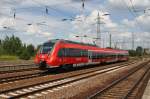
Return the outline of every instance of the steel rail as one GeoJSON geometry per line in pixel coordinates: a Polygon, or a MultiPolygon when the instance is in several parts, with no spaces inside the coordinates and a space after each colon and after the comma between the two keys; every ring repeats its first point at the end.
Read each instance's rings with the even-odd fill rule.
{"type": "Polygon", "coordinates": [[[136,67],[129,72],[129,73],[114,81],[113,82],[102,89],[93,94],[88,97],[88,99],[93,99],[100,94],[108,90],[112,87],[116,85],[120,82],[122,81],[137,71],[143,67],[143,65],[145,65],[149,63],[149,62],[150,61],[146,62],[142,64],[141,64],[137,67],[136,67]]]}
{"type": "Polygon", "coordinates": [[[150,67],[149,67],[142,76],[135,84],[122,98],[122,99],[126,99],[130,96],[128,95],[132,95],[131,94],[134,90],[144,78],[149,71],[150,71],[150,67]]]}
{"type": "Polygon", "coordinates": [[[46,74],[43,73],[46,71],[40,71],[42,72],[38,71],[40,72],[35,73],[22,75],[10,77],[5,78],[1,78],[0,83],[0,84],[12,82],[17,80],[18,81],[19,80],[32,78],[41,76],[45,76],[46,74]]]}

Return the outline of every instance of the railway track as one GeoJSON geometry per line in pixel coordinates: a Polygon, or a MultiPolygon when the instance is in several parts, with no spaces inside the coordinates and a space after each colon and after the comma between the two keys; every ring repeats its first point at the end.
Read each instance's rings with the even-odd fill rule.
{"type": "Polygon", "coordinates": [[[46,75],[45,71],[46,73],[46,70],[44,70],[32,69],[34,70],[30,69],[32,70],[18,72],[14,73],[0,74],[0,80],[1,78],[0,83],[0,84],[5,83],[7,83],[19,80],[33,78],[33,77],[37,77],[46,75]]]}
{"type": "Polygon", "coordinates": [[[20,65],[6,66],[0,66],[0,74],[14,72],[18,72],[26,70],[35,69],[37,69],[39,67],[33,64],[22,64],[24,65],[20,65]]]}
{"type": "Polygon", "coordinates": [[[146,65],[145,63],[145,66],[143,65],[140,66],[135,68],[131,71],[128,73],[124,75],[120,78],[109,84],[107,86],[100,90],[90,96],[89,95],[89,99],[139,99],[141,98],[138,98],[142,96],[137,97],[136,95],[140,94],[139,93],[135,93],[134,90],[139,86],[140,82],[142,86],[144,82],[146,78],[147,80],[147,78],[150,74],[150,64],[146,65]]]}
{"type": "Polygon", "coordinates": [[[34,84],[27,86],[16,88],[11,89],[7,90],[3,90],[3,92],[1,89],[0,96],[2,98],[15,98],[26,97],[30,98],[33,96],[29,96],[38,92],[41,92],[47,90],[52,91],[52,89],[59,88],[66,85],[71,84],[78,81],[87,79],[94,76],[99,75],[104,73],[109,72],[116,70],[118,70],[122,68],[124,68],[130,64],[126,64],[125,66],[122,65],[109,68],[106,68],[102,70],[103,69],[99,70],[95,69],[97,70],[95,70],[82,73],[77,73],[79,74],[71,75],[66,77],[58,78],[60,79],[55,79],[53,80],[40,83],[34,84]]]}
{"type": "MultiPolygon", "coordinates": [[[[32,68],[34,69],[32,71],[32,69],[25,71],[23,71],[19,72],[21,71],[13,73],[0,74],[0,80],[1,78],[0,83],[0,84],[5,83],[7,83],[19,80],[33,78],[34,77],[38,77],[48,75],[51,73],[45,73],[48,71],[44,70],[40,70],[32,68]]],[[[118,63],[118,65],[122,65],[123,64],[124,66],[127,65],[134,63],[134,61],[130,62],[129,63],[127,62],[126,64],[124,63],[118,63]]]]}

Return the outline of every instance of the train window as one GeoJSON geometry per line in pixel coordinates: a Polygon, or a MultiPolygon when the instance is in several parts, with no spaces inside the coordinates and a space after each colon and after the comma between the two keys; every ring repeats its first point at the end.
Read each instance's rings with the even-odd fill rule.
{"type": "Polygon", "coordinates": [[[45,54],[49,53],[53,48],[53,47],[55,43],[47,42],[49,43],[45,43],[41,46],[40,51],[40,53],[45,54]]]}
{"type": "Polygon", "coordinates": [[[97,58],[101,58],[101,54],[99,53],[97,53],[97,58]]]}
{"type": "Polygon", "coordinates": [[[62,50],[61,48],[58,52],[58,57],[62,57],[62,50]]]}
{"type": "Polygon", "coordinates": [[[72,49],[70,48],[67,56],[72,57],[78,56],[79,52],[78,54],[78,50],[74,49],[72,49]]]}
{"type": "Polygon", "coordinates": [[[78,49],[72,48],[63,48],[59,50],[58,55],[60,57],[87,57],[88,55],[88,54],[87,50],[78,49]]]}
{"type": "Polygon", "coordinates": [[[95,52],[91,52],[92,54],[92,59],[95,59],[96,57],[96,53],[95,52]]]}
{"type": "Polygon", "coordinates": [[[97,54],[98,53],[94,52],[94,59],[97,59],[97,54]]]}
{"type": "Polygon", "coordinates": [[[73,53],[72,54],[69,48],[65,48],[65,57],[70,57],[73,53]]]}
{"type": "Polygon", "coordinates": [[[97,59],[104,58],[106,56],[105,53],[93,52],[92,53],[92,59],[97,59]]]}
{"type": "Polygon", "coordinates": [[[102,58],[105,58],[106,57],[105,53],[100,53],[102,54],[102,58]]]}
{"type": "Polygon", "coordinates": [[[101,58],[100,57],[100,54],[98,52],[97,54],[97,59],[101,58]]]}
{"type": "Polygon", "coordinates": [[[82,50],[82,55],[83,57],[87,57],[88,55],[88,51],[86,50],[82,50]]]}
{"type": "Polygon", "coordinates": [[[59,50],[58,53],[59,58],[60,57],[64,57],[65,55],[65,49],[63,48],[59,50]]]}

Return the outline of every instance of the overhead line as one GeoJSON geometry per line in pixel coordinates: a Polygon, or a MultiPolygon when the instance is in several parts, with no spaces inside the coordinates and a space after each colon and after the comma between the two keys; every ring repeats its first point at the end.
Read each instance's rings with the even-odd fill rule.
{"type": "MultiPolygon", "coordinates": [[[[63,12],[57,9],[52,7],[52,6],[45,5],[38,2],[39,1],[31,0],[36,3],[40,6],[44,8],[46,7],[55,12],[55,14],[58,14],[63,13],[63,12]]],[[[69,4],[71,2],[64,2],[66,3],[62,3],[65,4],[69,4]]],[[[73,17],[69,15],[69,17],[72,17],[73,19],[73,17]]],[[[56,3],[55,5],[57,5],[56,3]]],[[[53,4],[53,6],[54,6],[54,5],[53,4]]]]}
{"type": "MultiPolygon", "coordinates": [[[[138,28],[139,27],[140,30],[142,30],[142,28],[139,22],[138,22],[136,18],[137,16],[135,12],[134,13],[135,9],[134,7],[131,2],[132,7],[133,6],[132,10],[133,8],[133,12],[131,9],[125,1],[125,0],[122,1],[125,3],[125,4],[127,8],[133,17],[135,17],[135,21],[138,28]]],[[[132,0],[130,0],[130,1],[131,1],[132,0]]]]}

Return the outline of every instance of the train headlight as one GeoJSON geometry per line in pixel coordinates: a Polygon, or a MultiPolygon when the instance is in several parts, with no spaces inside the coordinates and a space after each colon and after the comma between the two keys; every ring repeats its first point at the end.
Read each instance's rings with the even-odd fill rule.
{"type": "Polygon", "coordinates": [[[43,55],[40,57],[43,59],[46,57],[43,55]]]}

